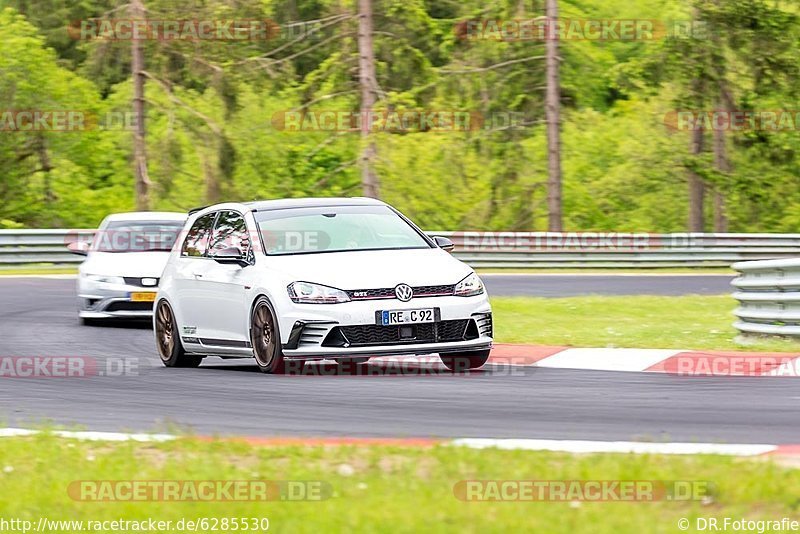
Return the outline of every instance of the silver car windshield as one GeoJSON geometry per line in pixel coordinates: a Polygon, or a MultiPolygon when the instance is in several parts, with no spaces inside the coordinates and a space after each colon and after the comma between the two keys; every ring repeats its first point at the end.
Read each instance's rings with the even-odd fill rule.
{"type": "Polygon", "coordinates": [[[135,252],[158,251],[170,251],[183,227],[183,222],[179,221],[114,221],[97,231],[92,241],[92,250],[99,252],[135,252]]]}
{"type": "Polygon", "coordinates": [[[257,212],[255,214],[266,255],[281,255],[352,251],[433,248],[426,237],[393,210],[385,206],[334,206],[332,207],[294,208],[257,212]]]}

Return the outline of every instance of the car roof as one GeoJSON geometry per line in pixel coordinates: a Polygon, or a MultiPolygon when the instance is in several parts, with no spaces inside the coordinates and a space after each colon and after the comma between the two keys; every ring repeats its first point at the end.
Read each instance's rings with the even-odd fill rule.
{"type": "Polygon", "coordinates": [[[243,202],[224,202],[195,208],[189,211],[187,215],[197,217],[218,211],[228,209],[246,212],[260,212],[285,209],[346,206],[386,206],[387,204],[379,200],[366,197],[307,197],[303,198],[292,198],[243,202]]]}
{"type": "Polygon", "coordinates": [[[141,211],[139,212],[130,212],[110,214],[105,219],[106,222],[126,221],[184,221],[187,217],[186,213],[174,212],[141,211]]]}
{"type": "Polygon", "coordinates": [[[252,211],[265,211],[292,208],[325,207],[371,205],[385,205],[385,203],[376,199],[365,197],[332,197],[326,198],[312,197],[310,198],[296,198],[256,201],[243,203],[252,211]]]}

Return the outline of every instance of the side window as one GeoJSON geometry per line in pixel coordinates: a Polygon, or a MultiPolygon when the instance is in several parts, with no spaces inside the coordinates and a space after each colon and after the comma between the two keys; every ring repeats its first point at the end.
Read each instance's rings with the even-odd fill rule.
{"type": "Polygon", "coordinates": [[[199,217],[191,227],[183,244],[181,256],[198,257],[205,256],[207,251],[216,214],[216,212],[199,217]]]}
{"type": "Polygon", "coordinates": [[[242,215],[234,211],[222,211],[217,221],[214,229],[212,242],[209,251],[209,255],[229,247],[237,247],[243,252],[246,257],[250,250],[250,242],[245,221],[242,215]]]}

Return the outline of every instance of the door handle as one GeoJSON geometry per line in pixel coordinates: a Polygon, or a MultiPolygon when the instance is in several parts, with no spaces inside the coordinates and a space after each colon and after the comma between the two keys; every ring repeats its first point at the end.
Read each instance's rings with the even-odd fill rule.
{"type": "Polygon", "coordinates": [[[198,273],[193,273],[193,276],[196,278],[202,278],[203,276],[202,274],[198,273]]]}

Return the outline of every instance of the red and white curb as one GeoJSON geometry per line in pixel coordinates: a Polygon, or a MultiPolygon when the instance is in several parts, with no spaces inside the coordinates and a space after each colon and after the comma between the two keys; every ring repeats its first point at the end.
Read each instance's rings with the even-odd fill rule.
{"type": "MultiPolygon", "coordinates": [[[[674,443],[615,441],[521,439],[467,438],[450,439],[422,438],[296,437],[209,437],[201,436],[193,438],[205,441],[225,441],[246,443],[256,446],[386,446],[409,447],[457,446],[478,449],[496,448],[502,450],[520,450],[562,452],[580,454],[603,453],[677,455],[706,454],[750,457],[768,455],[800,455],[800,445],[744,444],[673,442],[674,443]]],[[[46,432],[19,428],[0,428],[0,437],[27,437],[45,433],[64,438],[91,441],[114,441],[161,442],[184,439],[180,436],[163,434],[103,432],[97,431],[71,431],[55,430],[46,432]]]]}
{"type": "MultiPolygon", "coordinates": [[[[574,348],[559,346],[544,346],[513,344],[495,344],[488,363],[498,365],[604,371],[665,373],[684,376],[800,376],[800,353],[771,353],[709,350],[701,351],[666,349],[594,348],[574,348]]],[[[439,356],[421,356],[412,358],[401,358],[389,357],[375,358],[371,361],[410,361],[420,363],[439,363],[439,356]]]]}

